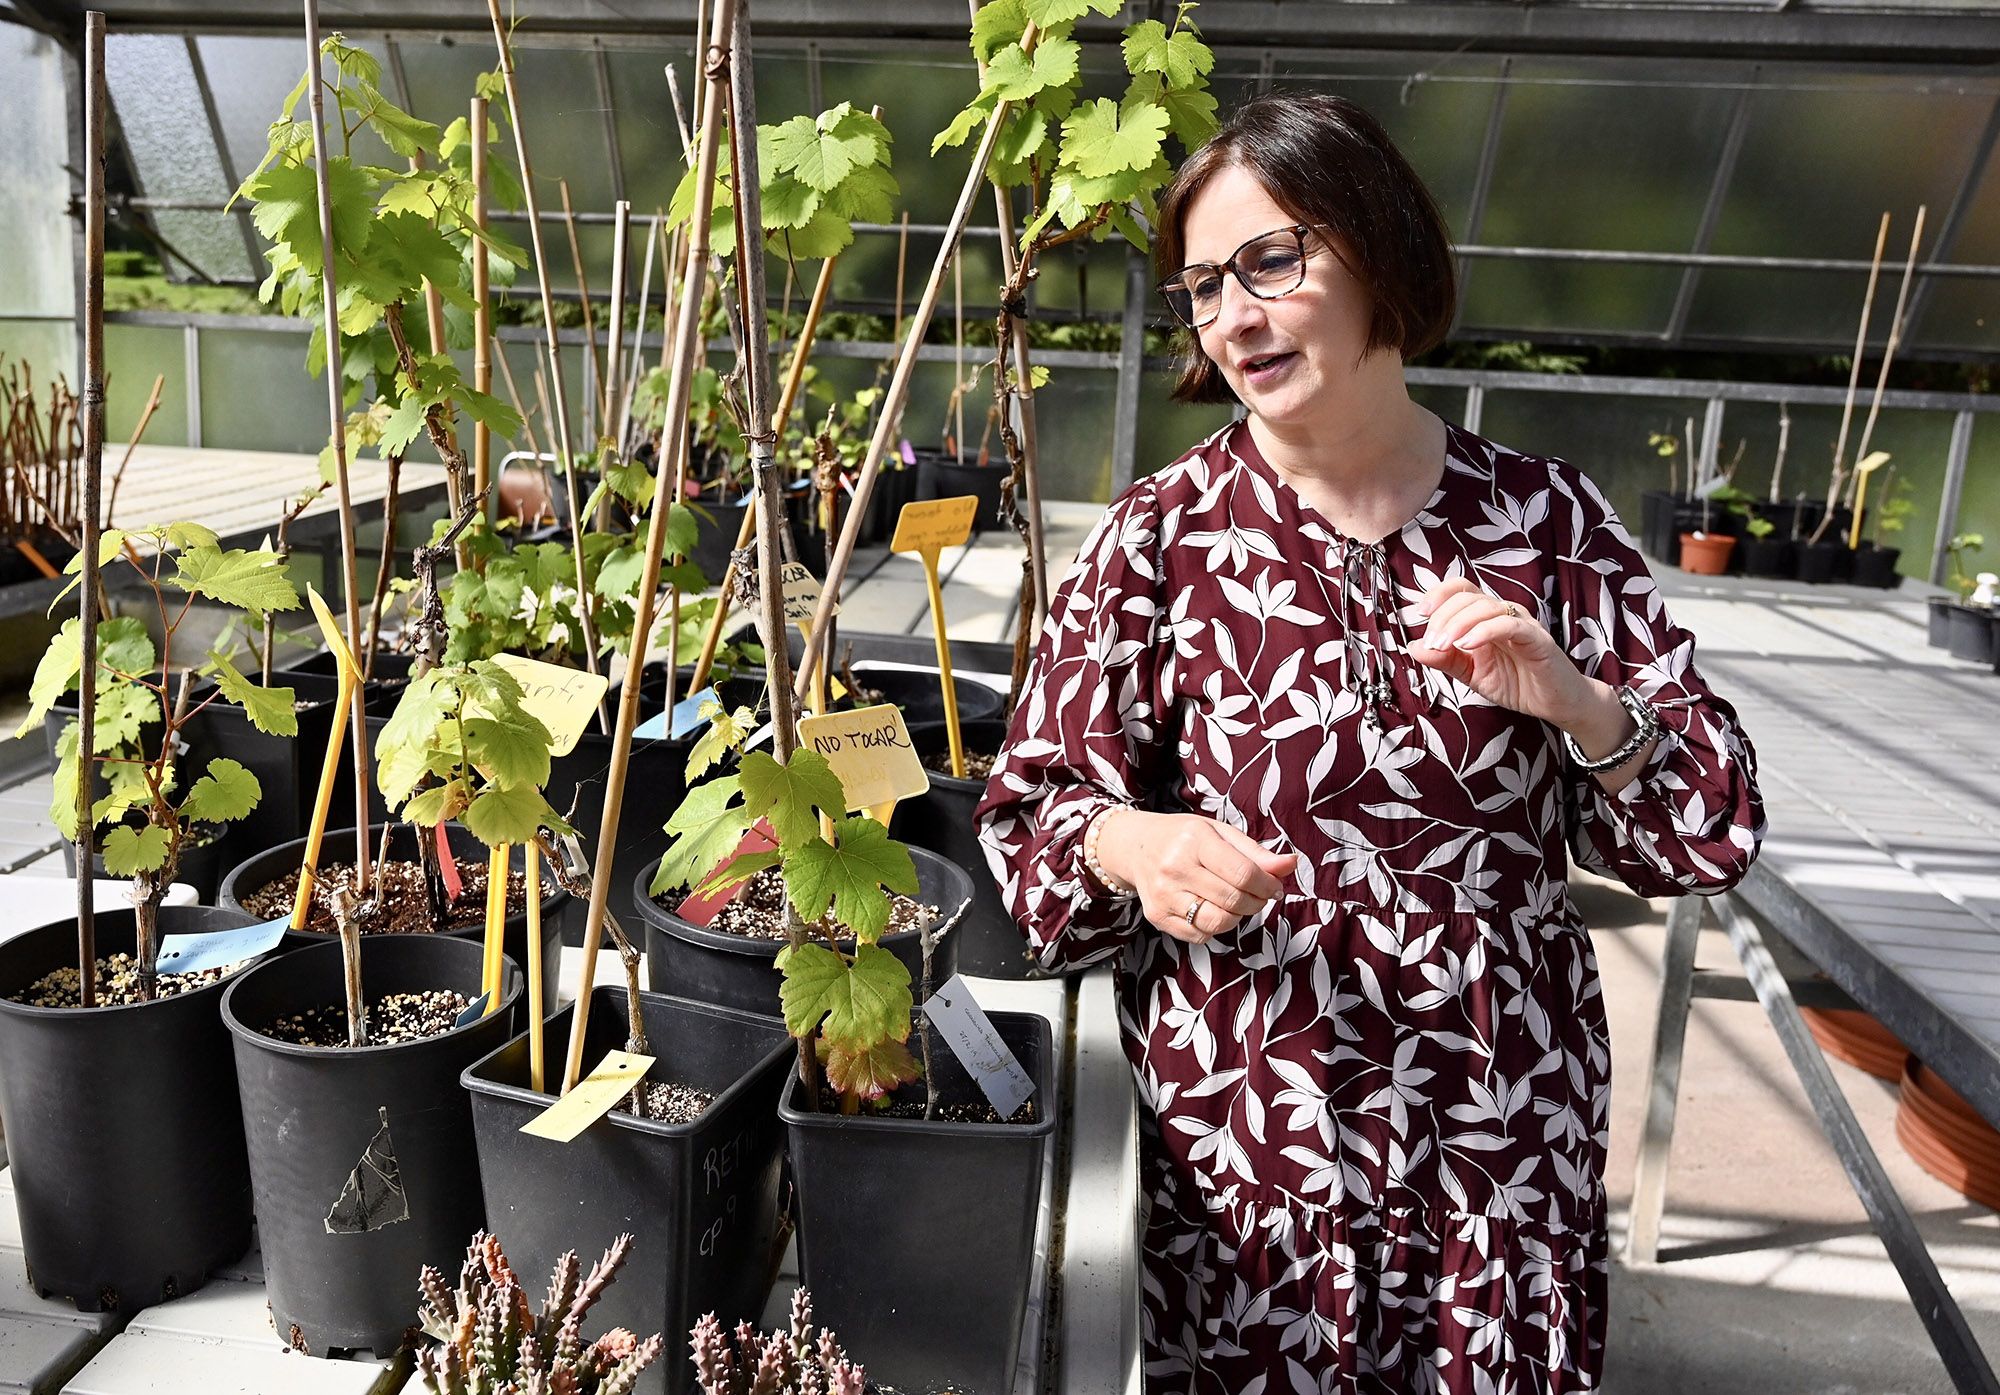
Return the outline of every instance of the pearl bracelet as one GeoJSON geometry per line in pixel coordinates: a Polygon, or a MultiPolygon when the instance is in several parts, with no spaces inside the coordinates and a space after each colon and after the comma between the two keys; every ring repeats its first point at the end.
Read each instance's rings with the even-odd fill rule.
{"type": "Polygon", "coordinates": [[[1136,895],[1136,887],[1125,883],[1108,873],[1100,861],[1098,851],[1101,830],[1108,821],[1108,816],[1129,807],[1112,803],[1093,815],[1085,831],[1083,843],[1084,863],[1090,874],[1115,898],[1129,898],[1136,895]]]}

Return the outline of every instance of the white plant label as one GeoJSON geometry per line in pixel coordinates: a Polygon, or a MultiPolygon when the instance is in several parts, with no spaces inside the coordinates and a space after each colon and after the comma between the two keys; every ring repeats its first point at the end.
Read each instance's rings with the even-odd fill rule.
{"type": "Polygon", "coordinates": [[[1009,1120],[1034,1093],[1036,1087],[978,1004],[963,978],[955,973],[924,1005],[925,1018],[936,1029],[978,1085],[1002,1120],[1009,1120]]]}

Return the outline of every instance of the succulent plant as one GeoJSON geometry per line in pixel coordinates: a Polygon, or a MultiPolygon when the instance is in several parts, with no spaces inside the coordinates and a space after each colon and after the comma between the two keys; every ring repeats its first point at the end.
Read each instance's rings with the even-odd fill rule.
{"type": "Polygon", "coordinates": [[[759,1335],[748,1322],[738,1323],[731,1342],[713,1313],[704,1316],[692,1330],[690,1344],[701,1395],[866,1395],[865,1371],[847,1359],[830,1329],[814,1333],[810,1294],[803,1286],[794,1292],[789,1331],[759,1335]]]}
{"type": "Polygon", "coordinates": [[[634,1244],[632,1235],[620,1234],[586,1276],[574,1250],[558,1259],[543,1305],[536,1310],[494,1236],[481,1230],[470,1243],[455,1291],[447,1288],[441,1275],[429,1265],[421,1273],[420,1325],[439,1345],[418,1352],[418,1371],[433,1395],[630,1395],[641,1372],[662,1354],[663,1340],[659,1333],[642,1340],[626,1329],[613,1329],[587,1345],[580,1330],[585,1316],[615,1277],[634,1244]]]}

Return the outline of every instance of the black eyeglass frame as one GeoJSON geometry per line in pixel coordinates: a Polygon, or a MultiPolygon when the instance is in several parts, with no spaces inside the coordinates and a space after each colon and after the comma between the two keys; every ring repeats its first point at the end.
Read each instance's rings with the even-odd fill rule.
{"type": "Polygon", "coordinates": [[[1178,322],[1191,331],[1196,331],[1213,322],[1220,312],[1220,300],[1218,296],[1216,314],[1198,322],[1193,318],[1192,292],[1187,291],[1182,279],[1188,272],[1199,269],[1213,271],[1219,277],[1225,273],[1232,275],[1248,294],[1262,300],[1275,300],[1293,293],[1303,284],[1309,255],[1305,238],[1309,232],[1324,228],[1326,224],[1293,224],[1266,231],[1247,239],[1222,263],[1204,262],[1189,263],[1156,284],[1155,288],[1178,322]],[[1285,290],[1269,294],[1259,292],[1239,265],[1237,260],[1248,247],[1287,231],[1297,239],[1300,262],[1298,280],[1285,290]],[[1189,297],[1190,311],[1184,315],[1177,307],[1169,288],[1178,284],[1189,297]]]}

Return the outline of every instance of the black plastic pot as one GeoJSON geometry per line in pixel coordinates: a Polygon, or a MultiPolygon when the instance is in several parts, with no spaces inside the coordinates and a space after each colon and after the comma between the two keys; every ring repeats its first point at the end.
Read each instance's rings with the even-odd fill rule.
{"type": "Polygon", "coordinates": [[[1996,657],[1996,616],[1993,610],[1958,604],[1952,606],[1948,613],[1947,648],[1953,657],[1986,666],[1993,665],[1996,657]]]}
{"type": "MultiPolygon", "coordinates": [[[[922,723],[943,722],[945,709],[938,670],[882,668],[858,663],[851,669],[857,682],[882,694],[876,701],[896,703],[903,710],[906,724],[913,730],[922,723]]],[[[1004,705],[1005,695],[983,683],[968,679],[958,679],[953,686],[961,723],[998,717],[1004,705]]],[[[859,698],[849,698],[850,704],[859,705],[859,698]]]]}
{"type": "MultiPolygon", "coordinates": [[[[372,666],[371,681],[379,685],[400,686],[408,681],[416,657],[408,653],[377,651],[372,666]]],[[[338,663],[331,651],[321,649],[274,670],[274,682],[283,685],[284,680],[277,675],[304,674],[338,678],[338,663]]]]}
{"type": "Polygon", "coordinates": [[[1797,579],[1807,583],[1824,584],[1844,579],[1850,574],[1852,563],[1852,551],[1842,542],[1829,539],[1817,543],[1801,542],[1794,548],[1797,561],[1797,579]]]}
{"type": "MultiPolygon", "coordinates": [[[[807,1112],[800,1082],[792,1076],[780,1104],[792,1172],[802,1281],[812,1291],[817,1320],[836,1331],[851,1358],[865,1366],[872,1382],[908,1391],[952,1390],[960,1395],[1007,1395],[1011,1390],[1034,1261],[1044,1148],[1060,1113],[1057,1066],[1048,1022],[1035,1014],[990,1013],[998,1032],[1036,1084],[1036,1123],[1020,1125],[891,1119],[807,1112]]],[[[933,1050],[935,1082],[945,1104],[983,1102],[984,1096],[941,1042],[933,1050]]],[[[923,1099],[920,1083],[898,1092],[898,1098],[923,1099]]]]}
{"type": "Polygon", "coordinates": [[[1897,569],[1901,548],[1884,548],[1871,543],[1865,543],[1853,555],[1853,580],[1855,584],[1880,589],[1894,589],[1900,586],[1902,578],[1897,569]]]}
{"type": "Polygon", "coordinates": [[[698,530],[696,543],[689,558],[712,585],[720,582],[736,542],[749,496],[739,494],[724,502],[712,497],[698,497],[692,502],[711,516],[712,521],[697,514],[698,530]]]}
{"type": "Polygon", "coordinates": [[[1930,647],[1945,648],[1949,643],[1950,613],[1959,603],[1955,598],[1948,596],[1932,596],[1927,598],[1927,642],[1930,647]]]}
{"type": "MultiPolygon", "coordinates": [[[[703,1313],[714,1311],[726,1329],[760,1318],[774,1271],[778,1220],[777,1182],[783,1137],[771,1104],[796,1052],[782,1024],[760,1016],[653,994],[640,994],[649,1052],[658,1059],[649,1078],[686,1084],[714,1093],[715,1101],[691,1124],[673,1125],[614,1111],[567,1145],[523,1134],[518,1130],[554,1102],[554,1095],[530,1090],[529,1041],[523,1034],[466,1070],[462,1079],[471,1099],[488,1221],[516,1270],[532,1279],[548,1272],[564,1252],[575,1249],[587,1266],[621,1232],[636,1238],[626,1266],[592,1313],[592,1332],[621,1326],[638,1333],[686,1333],[703,1313]]],[[[586,1064],[626,1044],[627,1003],[622,987],[597,988],[585,1040],[586,1064]]],[[[692,1374],[685,1341],[676,1341],[641,1378],[637,1389],[657,1395],[689,1389],[692,1374]]],[[[549,1021],[545,1037],[546,1082],[560,1082],[573,1005],[549,1021]]]]}
{"type": "MultiPolygon", "coordinates": [[[[985,780],[959,779],[932,769],[928,793],[899,803],[891,828],[895,837],[935,853],[966,871],[972,886],[973,904],[950,938],[956,941],[957,968],[960,973],[1016,980],[1036,975],[1023,932],[1007,910],[976,835],[972,815],[987,786],[985,780]]],[[[995,754],[1005,740],[1006,724],[995,717],[963,724],[962,737],[967,751],[995,754]]],[[[913,729],[912,742],[919,754],[926,757],[948,751],[948,732],[942,722],[913,729]]]]}
{"type": "Polygon", "coordinates": [[[1793,558],[1793,544],[1773,535],[1763,538],[1741,538],[1735,549],[1736,557],[1740,560],[1742,574],[1751,577],[1768,578],[1789,577],[1795,575],[1796,565],[1793,558]]]}
{"type": "MultiPolygon", "coordinates": [[[[230,1043],[217,1010],[225,982],[192,993],[129,1006],[53,1010],[0,1000],[0,1106],[30,1282],[40,1294],[68,1297],[83,1311],[135,1310],[191,1292],[206,1282],[210,1270],[240,1257],[251,1243],[251,1194],[230,1043]]],[[[54,969],[77,964],[76,923],[66,919],[0,943],[0,997],[11,997],[54,969]]],[[[161,934],[222,930],[250,923],[244,915],[211,907],[164,907],[158,914],[161,934]]],[[[95,915],[96,948],[100,958],[135,950],[135,913],[128,909],[95,915]]]]}
{"type": "MultiPolygon", "coordinates": [[[[639,869],[631,893],[645,926],[647,986],[656,992],[769,1016],[781,1016],[780,974],[773,963],[783,941],[756,940],[692,925],[653,900],[647,893],[658,860],[639,869]]],[[[972,894],[972,883],[963,869],[921,848],[910,849],[919,880],[918,899],[950,915],[972,894]]],[[[911,931],[885,937],[879,942],[910,969],[913,994],[921,998],[922,950],[920,933],[911,931]]],[[[947,935],[932,957],[932,983],[941,986],[956,970],[957,934],[947,935]]],[[[676,892],[669,895],[676,905],[684,893],[676,892]]]]}
{"type": "MultiPolygon", "coordinates": [[[[197,900],[205,906],[217,903],[218,890],[225,868],[221,830],[217,829],[209,840],[196,845],[184,842],[174,880],[195,889],[197,900]]],[[[92,860],[92,876],[102,880],[122,880],[106,870],[102,848],[104,836],[110,830],[100,827],[92,860]]],[[[66,841],[61,846],[66,876],[76,877],[76,844],[66,841]]]]}
{"type": "MultiPolygon", "coordinates": [[[[630,754],[613,860],[608,908],[629,933],[637,934],[636,910],[630,898],[630,878],[622,873],[656,861],[670,840],[663,827],[686,794],[685,770],[692,740],[634,741],[630,754]]],[[[590,730],[583,735],[569,754],[553,759],[545,794],[558,811],[575,810],[572,819],[595,866],[601,866],[603,798],[613,753],[613,738],[590,730]]],[[[570,900],[561,923],[566,940],[580,945],[587,908],[581,901],[570,900]]]]}
{"type": "MultiPolygon", "coordinates": [[[[241,900],[301,866],[307,841],[302,838],[261,853],[235,866],[224,878],[219,891],[220,904],[238,910],[245,910],[241,900]]],[[[581,906],[555,885],[545,868],[541,949],[545,990],[552,1004],[559,975],[564,928],[581,913],[581,906]]],[[[485,865],[489,850],[459,824],[447,825],[449,843],[460,866],[485,865]]],[[[507,957],[525,972],[528,952],[526,910],[509,917],[504,926],[504,946],[507,957]]],[[[320,863],[351,862],[354,856],[354,828],[326,831],[322,842],[320,863]]],[[[446,937],[478,944],[483,943],[483,901],[461,897],[458,907],[472,922],[449,931],[446,937]]],[[[392,861],[416,861],[416,831],[408,824],[397,823],[390,829],[389,856],[392,861]]],[[[281,947],[299,949],[335,941],[332,935],[311,931],[287,932],[281,947]]],[[[517,871],[525,868],[525,849],[512,848],[510,866],[517,871]]],[[[371,831],[371,856],[380,850],[380,828],[371,831]]],[[[368,938],[407,939],[431,936],[392,935],[368,938]]]]}
{"type": "MultiPolygon", "coordinates": [[[[280,1339],[311,1355],[366,1349],[385,1357],[403,1345],[416,1315],[416,1277],[425,1263],[455,1275],[468,1241],[485,1222],[470,1105],[459,1076],[511,1037],[522,980],[514,965],[503,965],[501,1005],[488,1016],[436,1038],[353,1050],[309,1048],[277,1042],[260,1030],[281,1017],[344,1001],[341,948],[327,942],[270,960],[239,976],[223,996],[222,1017],[232,1035],[270,1309],[280,1339]],[[408,1217],[364,1231],[329,1234],[326,1218],[378,1132],[385,1112],[408,1217]]],[[[361,965],[365,997],[371,1001],[390,993],[442,989],[478,997],[483,957],[478,945],[446,936],[382,936],[362,940],[361,965]]]]}
{"type": "Polygon", "coordinates": [[[975,536],[990,527],[1000,527],[999,512],[1003,484],[1009,473],[1004,461],[983,466],[951,457],[943,452],[918,449],[917,497],[922,499],[945,498],[972,495],[981,500],[972,525],[975,536]]]}

